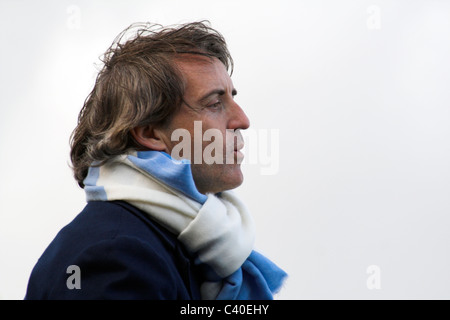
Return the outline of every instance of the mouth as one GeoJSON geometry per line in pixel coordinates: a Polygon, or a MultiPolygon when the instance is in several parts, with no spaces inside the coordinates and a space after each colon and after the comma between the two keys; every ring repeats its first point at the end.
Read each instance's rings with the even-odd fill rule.
{"type": "Polygon", "coordinates": [[[242,161],[244,157],[244,154],[240,151],[243,149],[244,145],[244,143],[242,142],[238,142],[236,148],[235,146],[234,153],[235,159],[236,159],[238,164],[240,164],[242,161]]]}
{"type": "Polygon", "coordinates": [[[236,146],[234,150],[236,152],[240,152],[240,150],[242,150],[244,146],[244,142],[242,141],[238,141],[236,146]]]}

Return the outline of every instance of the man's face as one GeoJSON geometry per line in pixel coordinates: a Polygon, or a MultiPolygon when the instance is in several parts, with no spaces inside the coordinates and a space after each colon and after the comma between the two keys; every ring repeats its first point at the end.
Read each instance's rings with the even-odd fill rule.
{"type": "Polygon", "coordinates": [[[171,136],[172,132],[177,129],[185,129],[190,133],[191,141],[191,147],[190,158],[193,177],[198,190],[202,193],[215,193],[238,187],[244,181],[240,166],[243,156],[239,149],[243,148],[243,141],[238,129],[247,129],[249,125],[249,120],[241,108],[234,100],[236,91],[224,65],[217,59],[197,58],[186,60],[177,61],[177,65],[183,74],[186,86],[182,105],[179,112],[175,114],[167,129],[165,143],[169,150],[165,150],[170,154],[179,141],[172,141],[171,136]],[[205,163],[204,155],[211,154],[212,141],[216,139],[205,139],[203,135],[207,130],[220,134],[223,139],[220,143],[221,150],[216,149],[213,154],[223,155],[222,161],[205,163]],[[198,143],[201,139],[201,151],[198,143]]]}

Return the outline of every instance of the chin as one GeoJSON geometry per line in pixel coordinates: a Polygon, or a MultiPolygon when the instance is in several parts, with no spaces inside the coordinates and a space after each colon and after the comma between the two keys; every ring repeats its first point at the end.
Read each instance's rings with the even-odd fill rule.
{"type": "Polygon", "coordinates": [[[242,172],[240,168],[240,165],[235,165],[235,168],[230,172],[225,173],[224,175],[227,181],[223,181],[224,190],[223,191],[234,189],[240,186],[243,182],[244,178],[242,172]]]}
{"type": "Polygon", "coordinates": [[[239,165],[222,165],[214,167],[203,167],[194,165],[192,168],[195,183],[199,192],[204,194],[209,193],[217,193],[237,188],[243,183],[244,178],[239,165]]]}

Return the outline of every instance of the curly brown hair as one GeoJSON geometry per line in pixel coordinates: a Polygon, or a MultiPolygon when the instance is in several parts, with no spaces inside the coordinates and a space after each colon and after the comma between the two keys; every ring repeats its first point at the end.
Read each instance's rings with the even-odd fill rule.
{"type": "Polygon", "coordinates": [[[133,24],[119,34],[101,59],[104,64],[97,76],[94,87],[86,99],[78,117],[78,123],[70,138],[72,168],[76,179],[80,187],[84,187],[83,181],[87,175],[89,167],[93,165],[101,165],[113,157],[131,150],[136,150],[142,148],[129,132],[134,128],[147,125],[160,126],[166,125],[179,108],[183,99],[184,85],[182,76],[174,61],[182,55],[191,54],[218,58],[232,74],[233,62],[224,38],[221,34],[209,26],[209,22],[202,21],[166,27],[157,24],[141,23],[133,24]]]}

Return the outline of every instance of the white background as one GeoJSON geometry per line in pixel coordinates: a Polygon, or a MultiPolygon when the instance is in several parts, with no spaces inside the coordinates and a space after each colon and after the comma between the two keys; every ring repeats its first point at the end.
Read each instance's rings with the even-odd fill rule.
{"type": "Polygon", "coordinates": [[[307,1],[158,1],[154,0],[138,1],[0,1],[0,299],[23,299],[31,268],[58,231],[75,217],[85,204],[83,191],[77,187],[69,167],[69,136],[76,124],[77,115],[94,82],[101,56],[118,33],[133,22],[146,21],[170,24],[206,19],[226,37],[235,62],[234,83],[239,92],[236,98],[248,115],[256,132],[279,132],[278,148],[274,148],[271,157],[280,161],[272,175],[261,175],[262,163],[244,165],[245,183],[237,189],[250,208],[257,223],[257,248],[286,270],[290,276],[278,299],[450,299],[450,1],[313,0],[307,1]],[[369,290],[367,268],[372,265],[379,266],[380,288],[369,290]]]}

